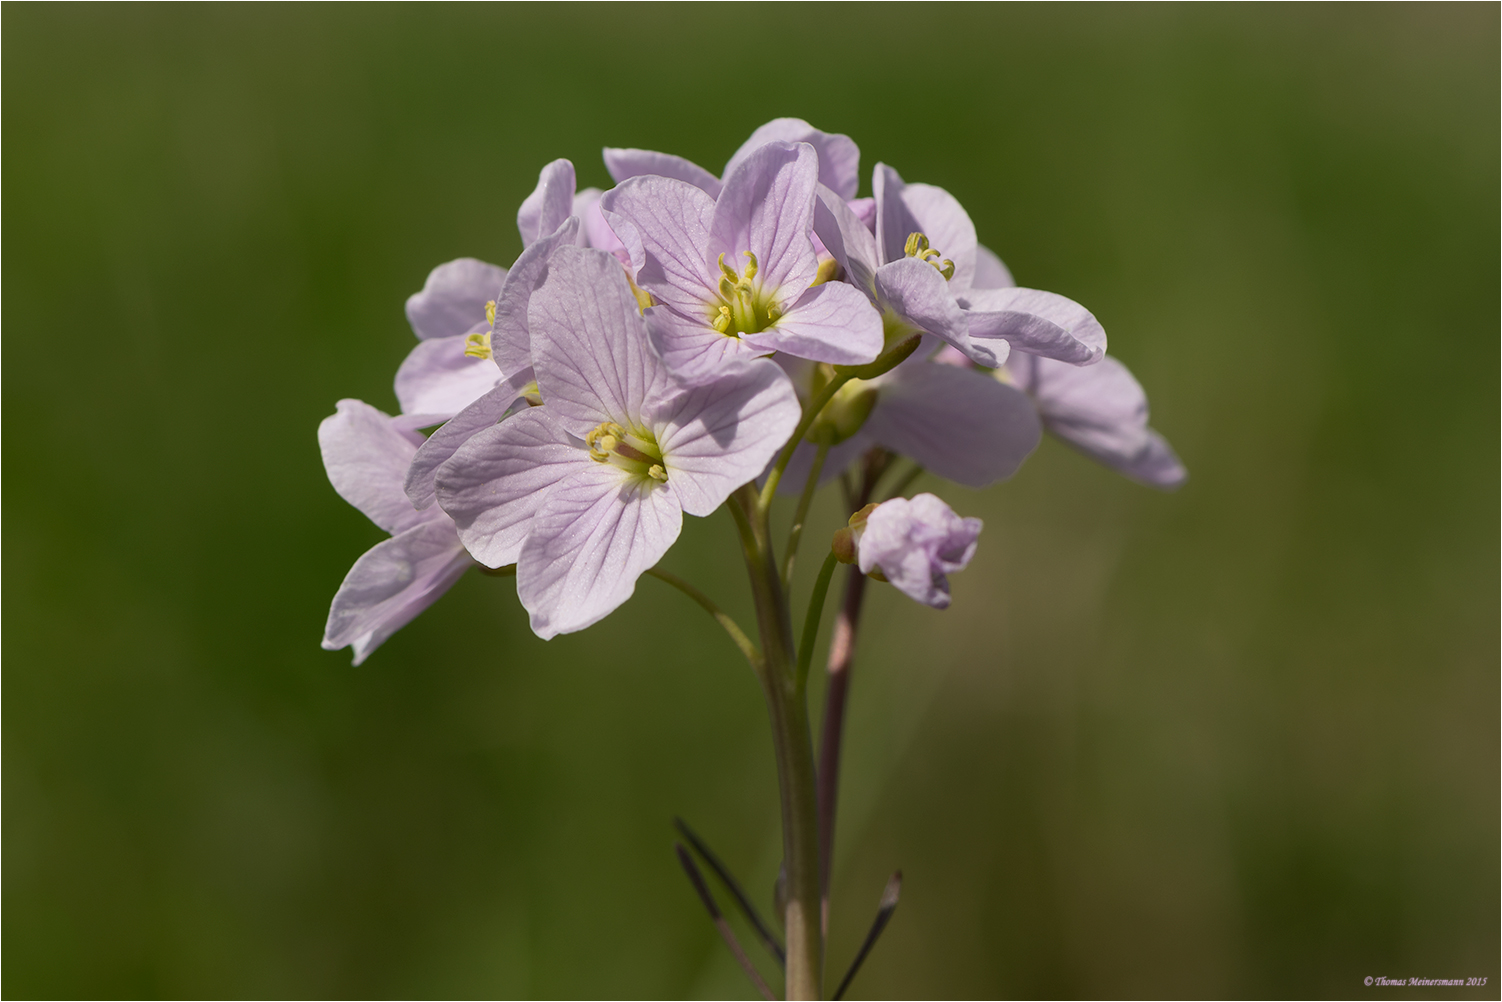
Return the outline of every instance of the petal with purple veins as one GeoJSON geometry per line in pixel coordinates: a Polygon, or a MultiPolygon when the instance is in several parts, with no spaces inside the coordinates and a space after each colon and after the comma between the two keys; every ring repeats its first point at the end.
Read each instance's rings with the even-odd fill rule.
{"type": "Polygon", "coordinates": [[[647,176],[631,178],[602,196],[601,207],[607,221],[630,251],[638,285],[653,294],[660,302],[671,305],[687,315],[704,314],[708,299],[719,280],[717,269],[712,277],[710,259],[705,256],[716,203],[698,187],[668,177],[647,176]]]}
{"type": "Polygon", "coordinates": [[[806,290],[770,328],[754,334],[742,335],[741,340],[755,349],[766,351],[783,351],[799,357],[833,364],[858,365],[872,362],[883,348],[883,325],[881,316],[865,295],[853,286],[843,283],[825,283],[806,290]]]}
{"type": "Polygon", "coordinates": [[[539,389],[546,408],[562,426],[580,438],[602,421],[613,421],[629,427],[637,424],[645,401],[668,387],[669,381],[661,361],[652,353],[637,302],[618,263],[608,252],[564,246],[553,253],[545,282],[532,296],[530,318],[539,389]]]}
{"type": "Polygon", "coordinates": [[[573,245],[580,222],[572,216],[550,235],[539,240],[523,251],[511,269],[497,299],[496,318],[491,339],[494,360],[503,373],[514,373],[532,365],[528,310],[532,294],[545,275],[549,258],[557,247],[573,245]]]}
{"type": "Polygon", "coordinates": [[[475,400],[430,435],[418,449],[407,470],[404,482],[404,492],[418,510],[429,508],[436,500],[435,481],[438,468],[471,437],[483,429],[497,424],[517,401],[525,388],[534,378],[533,370],[528,367],[475,400]]]}
{"type": "Polygon", "coordinates": [[[440,507],[454,520],[461,540],[476,560],[493,568],[516,562],[534,515],[543,506],[552,487],[578,470],[598,466],[541,407],[530,409],[473,435],[436,472],[436,494],[440,507]]]}
{"type": "Polygon", "coordinates": [[[910,325],[938,337],[961,351],[978,364],[994,368],[1006,356],[988,345],[978,345],[971,340],[965,316],[938,270],[924,261],[905,257],[879,267],[875,276],[875,290],[880,303],[910,325]]]}
{"type": "Polygon", "coordinates": [[[687,514],[704,517],[714,512],[736,488],[755,479],[787,441],[801,417],[801,408],[790,380],[776,364],[764,359],[722,366],[720,378],[709,384],[680,390],[650,408],[646,416],[657,439],[670,484],[687,514]]]}
{"type": "Polygon", "coordinates": [[[755,150],[738,165],[715,204],[705,259],[713,267],[722,254],[725,265],[743,274],[748,264],[744,251],[756,256],[755,284],[774,292],[774,300],[780,307],[813,284],[819,264],[810,238],[815,188],[818,182],[818,157],[808,144],[770,143],[755,150]]]}
{"type": "Polygon", "coordinates": [[[831,189],[842,199],[853,199],[859,184],[859,148],[847,135],[825,133],[799,118],[779,118],[764,124],[732,155],[723,172],[726,179],[756,150],[770,142],[809,143],[817,153],[819,165],[819,181],[831,189]]]}
{"type": "Polygon", "coordinates": [[[532,630],[543,639],[584,629],[611,613],[632,595],[639,575],[656,564],[679,536],[683,513],[670,485],[631,476],[608,464],[590,463],[549,491],[547,507],[532,520],[531,530],[518,560],[517,595],[530,614],[532,630]]]}
{"type": "Polygon", "coordinates": [[[945,190],[934,185],[907,184],[901,191],[901,199],[916,225],[916,230],[927,238],[931,247],[943,258],[953,262],[955,268],[950,281],[951,291],[956,294],[971,288],[975,274],[977,243],[975,228],[968,214],[956,199],[945,190]]]}
{"type": "Polygon", "coordinates": [[[875,239],[853,210],[829,188],[822,186],[817,189],[813,227],[816,234],[840,266],[851,283],[871,295],[878,263],[875,239]]]}
{"type": "Polygon", "coordinates": [[[524,201],[518,211],[517,222],[524,248],[531,246],[539,240],[555,231],[573,212],[576,183],[574,167],[570,161],[561,158],[546,165],[540,173],[537,187],[524,201]]]}

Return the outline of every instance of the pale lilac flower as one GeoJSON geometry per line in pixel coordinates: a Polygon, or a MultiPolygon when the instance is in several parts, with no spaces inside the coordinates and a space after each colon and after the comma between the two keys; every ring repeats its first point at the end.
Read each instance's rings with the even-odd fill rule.
{"type": "MultiPolygon", "coordinates": [[[[1148,403],[1141,385],[1121,362],[1107,355],[1097,364],[1083,367],[1035,355],[1017,353],[996,374],[997,378],[1026,392],[1034,401],[1046,429],[1081,451],[1139,483],[1165,490],[1176,490],[1187,478],[1187,472],[1167,441],[1148,426],[1148,403]]],[[[978,256],[975,289],[1006,288],[1014,284],[1010,274],[997,258],[981,247],[992,262],[983,262],[978,256]]],[[[965,360],[956,353],[941,353],[937,360],[962,365],[965,360]]]]}
{"type": "Polygon", "coordinates": [[[976,289],[977,275],[1007,274],[999,259],[978,247],[973,223],[959,202],[941,188],[922,184],[905,184],[894,169],[878,163],[873,178],[875,210],[874,234],[836,192],[820,190],[815,212],[814,231],[841,266],[848,281],[860,288],[882,312],[888,328],[888,341],[905,332],[920,331],[935,335],[981,366],[995,367],[1006,359],[1010,347],[1082,365],[1098,361],[1105,351],[1106,334],[1092,315],[1077,303],[1052,293],[1018,288],[976,289]]]}
{"type": "Polygon", "coordinates": [[[983,522],[977,518],[961,518],[940,498],[923,492],[910,499],[894,498],[878,505],[862,524],[853,525],[858,564],[862,572],[869,574],[876,570],[889,582],[916,601],[941,609],[951,604],[947,575],[963,569],[974,555],[983,522]]]}
{"type": "Polygon", "coordinates": [[[812,145],[775,142],[761,145],[737,164],[715,200],[693,184],[660,175],[633,177],[603,196],[601,205],[607,219],[628,248],[636,283],[661,303],[645,312],[653,345],[675,377],[691,383],[715,378],[723,362],[779,352],[833,364],[862,364],[873,360],[883,347],[881,318],[858,291],[842,283],[818,283],[819,263],[810,235],[819,163],[812,145]]]}
{"type": "Polygon", "coordinates": [[[858,184],[859,148],[847,135],[825,133],[798,118],[778,118],[759,127],[731,157],[719,178],[682,157],[639,149],[605,148],[604,161],[613,179],[619,184],[635,176],[656,175],[677,179],[698,187],[714,198],[718,198],[724,185],[736,168],[761,146],[774,142],[791,144],[808,143],[815,151],[819,161],[818,181],[847,200],[854,199],[858,184]]]}
{"type": "Polygon", "coordinates": [[[1165,490],[1176,490],[1187,478],[1187,471],[1165,439],[1148,426],[1148,402],[1141,386],[1124,365],[1109,355],[1093,366],[1078,367],[1046,358],[1018,354],[1010,359],[999,377],[1009,379],[1033,398],[1047,430],[1086,454],[1138,482],[1165,490]]]}
{"type": "Polygon", "coordinates": [[[775,364],[760,359],[728,366],[719,380],[693,388],[677,385],[649,347],[644,322],[624,271],[607,252],[566,247],[554,251],[544,283],[532,294],[529,314],[533,356],[542,404],[471,436],[437,472],[437,496],[474,558],[492,567],[516,563],[518,594],[541,638],[580,630],[603,618],[630,597],[640,574],[654,565],[678,537],[683,512],[703,517],[713,512],[737,487],[757,476],[795,428],[801,412],[789,381],[775,364]]]}
{"type": "Polygon", "coordinates": [[[405,311],[419,342],[400,366],[394,383],[401,410],[421,427],[443,422],[497,385],[504,375],[489,356],[488,345],[491,320],[489,315],[507,277],[507,269],[472,258],[462,258],[433,268],[421,291],[408,298],[405,311]]]}
{"type": "Polygon", "coordinates": [[[376,545],[356,561],[333,598],[322,646],[329,651],[352,645],[355,665],[362,663],[383,641],[433,603],[474,563],[461,543],[452,520],[440,510],[415,511],[403,490],[403,479],[423,437],[390,416],[356,399],[339,400],[336,413],[320,423],[318,438],[328,477],[338,493],[393,537],[376,545]]]}
{"type": "MultiPolygon", "coordinates": [[[[826,413],[838,422],[851,413],[858,430],[830,449],[819,480],[829,480],[874,445],[905,456],[937,475],[969,487],[980,488],[1011,477],[1039,443],[1042,430],[1034,403],[1020,390],[968,365],[959,366],[926,359],[937,342],[927,339],[918,352],[888,373],[868,381],[852,380],[837,394],[826,413]]],[[[815,446],[806,442],[798,447],[778,488],[784,493],[801,491],[814,458],[815,446]]]]}

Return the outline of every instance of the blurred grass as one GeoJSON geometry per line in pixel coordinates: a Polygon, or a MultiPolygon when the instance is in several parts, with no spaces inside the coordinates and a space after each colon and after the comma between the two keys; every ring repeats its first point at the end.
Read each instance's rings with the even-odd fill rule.
{"type": "MultiPolygon", "coordinates": [[[[4,992],[12,996],[748,996],[672,860],[668,819],[681,812],[762,891],[778,865],[774,779],[759,692],[715,627],[655,580],[600,627],[543,645],[528,633],[510,583],[472,575],[359,669],[316,646],[329,599],[352,559],[382,535],[328,488],[313,431],[341,396],[394,407],[389,379],[412,342],[400,308],[435,263],[468,254],[507,264],[519,250],[513,213],[548,159],[573,158],[585,183],[605,184],[600,145],[669,149],[716,169],[761,121],[788,113],[855,137],[864,156],[953,191],[1023,283],[1072,295],[1100,316],[1193,476],[1173,497],[1136,488],[1050,441],[1012,483],[981,494],[942,488],[957,509],[988,520],[980,554],[941,615],[880,589],[872,598],[852,705],[831,966],[852,955],[889,870],[906,870],[905,900],[854,996],[1349,996],[1368,974],[1498,978],[1498,9],[1494,6],[1189,7],[1009,6],[7,6],[3,14],[5,395],[4,992]]],[[[727,521],[694,522],[666,564],[744,609],[727,521]]]]}

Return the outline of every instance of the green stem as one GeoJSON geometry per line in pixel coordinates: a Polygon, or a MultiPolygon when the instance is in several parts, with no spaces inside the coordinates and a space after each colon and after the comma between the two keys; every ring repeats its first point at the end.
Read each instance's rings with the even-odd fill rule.
{"type": "Polygon", "coordinates": [[[762,642],[762,680],[768,706],[778,775],[787,884],[784,924],[787,956],[785,996],[789,999],[816,999],[822,996],[823,939],[820,915],[819,827],[817,809],[817,783],[805,693],[796,681],[796,656],[787,604],[771,543],[766,511],[759,509],[755,490],[749,483],[733,494],[731,507],[741,533],[762,642]]]}
{"type": "Polygon", "coordinates": [[[769,508],[783,473],[795,450],[819,414],[844,384],[855,377],[838,371],[842,367],[837,367],[835,376],[811,402],[805,409],[802,418],[769,474],[757,503],[758,510],[765,512],[769,508]]]}
{"type": "Polygon", "coordinates": [[[782,574],[784,588],[789,588],[791,581],[795,558],[810,505],[819,481],[830,446],[828,442],[821,441],[818,445],[815,457],[808,474],[794,517],[789,536],[782,574]]]}
{"type": "Polygon", "coordinates": [[[702,592],[678,576],[655,567],[647,569],[646,573],[676,588],[700,605],[719,623],[749,662],[752,668],[760,674],[761,659],[755,645],[730,615],[726,613],[702,592]]]}
{"type": "Polygon", "coordinates": [[[813,650],[829,585],[838,560],[832,551],[825,559],[815,583],[807,612],[798,657],[797,680],[799,691],[805,690],[813,650]]]}
{"type": "Polygon", "coordinates": [[[871,363],[858,366],[833,365],[834,377],[807,406],[799,423],[768,476],[757,503],[757,509],[764,514],[768,510],[780,479],[796,448],[823,409],[840,389],[852,379],[873,379],[889,371],[916,351],[921,342],[921,334],[914,333],[895,344],[871,363]]]}

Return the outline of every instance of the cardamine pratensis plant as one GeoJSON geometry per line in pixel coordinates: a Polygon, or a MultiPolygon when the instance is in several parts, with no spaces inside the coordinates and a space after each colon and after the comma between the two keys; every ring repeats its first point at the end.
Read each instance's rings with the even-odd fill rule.
{"type": "MultiPolygon", "coordinates": [[[[759,127],[717,176],[678,156],[629,148],[603,151],[615,188],[577,191],[572,163],[549,163],[516,217],[525,249],[509,269],[467,258],[437,266],[405,308],[419,342],[395,374],[398,416],[347,398],[318,428],[323,460],[336,491],[392,535],[357,559],[334,597],[322,646],[353,648],[355,665],[440,596],[470,567],[513,576],[533,630],[542,639],[587,628],[627,602],[644,572],[679,589],[716,619],[748,662],[767,695],[779,782],[784,861],[776,896],[784,945],[715,854],[682,822],[678,858],[731,950],[763,995],[774,997],[722,916],[694,855],[720,878],[784,973],[787,999],[821,999],[842,723],[866,581],[874,578],[935,609],[951,602],[947,576],[964,568],[975,552],[981,520],[960,517],[933,493],[901,496],[923,472],[977,489],[1012,476],[1046,430],[1127,476],[1156,488],[1175,489],[1187,475],[1168,444],[1148,427],[1146,396],[1127,368],[1106,355],[1106,334],[1090,311],[1059,294],[1018,287],[955,198],[939,187],[906,183],[891,166],[876,165],[870,197],[857,198],[859,151],[850,137],[824,133],[795,118],[759,127]],[[678,537],[684,513],[703,518],[724,505],[734,519],[756,609],[755,631],[744,630],[704,592],[655,566],[678,537]],[[804,521],[818,486],[840,482],[850,524],[835,535],[797,632],[788,598],[804,521]],[[815,748],[807,708],[809,670],[826,592],[839,563],[850,565],[827,659],[824,723],[815,748]],[[768,515],[779,492],[796,503],[789,537],[775,541],[768,515]]],[[[896,906],[901,875],[894,875],[864,946],[833,994],[838,999],[896,906]]]]}

